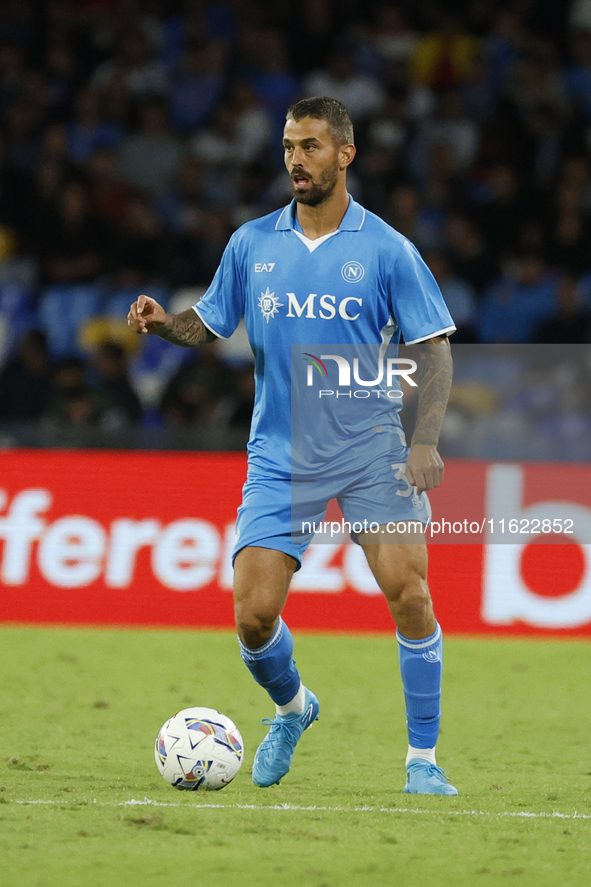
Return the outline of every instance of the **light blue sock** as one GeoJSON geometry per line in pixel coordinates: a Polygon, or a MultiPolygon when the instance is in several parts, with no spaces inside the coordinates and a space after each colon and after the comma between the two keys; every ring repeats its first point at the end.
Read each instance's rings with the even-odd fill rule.
{"type": "Polygon", "coordinates": [[[434,634],[424,639],[411,640],[404,637],[397,631],[401,672],[406,704],[406,711],[409,741],[409,745],[417,749],[432,748],[436,745],[439,732],[442,664],[442,632],[438,623],[434,634]]]}
{"type": "Polygon", "coordinates": [[[262,647],[255,649],[247,648],[239,638],[240,655],[258,684],[265,688],[274,702],[278,705],[285,705],[295,697],[300,687],[300,677],[292,657],[293,653],[293,638],[287,626],[280,617],[275,632],[269,641],[262,647]]]}

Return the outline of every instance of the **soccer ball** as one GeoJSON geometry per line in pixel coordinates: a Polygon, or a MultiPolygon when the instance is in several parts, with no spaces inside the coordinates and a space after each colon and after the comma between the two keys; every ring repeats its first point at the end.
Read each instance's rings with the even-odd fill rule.
{"type": "Polygon", "coordinates": [[[213,791],[222,789],[234,779],[241,767],[243,759],[243,742],[240,732],[231,719],[214,709],[203,707],[193,707],[178,712],[162,726],[155,743],[155,758],[157,767],[165,780],[179,790],[199,790],[213,791]]]}

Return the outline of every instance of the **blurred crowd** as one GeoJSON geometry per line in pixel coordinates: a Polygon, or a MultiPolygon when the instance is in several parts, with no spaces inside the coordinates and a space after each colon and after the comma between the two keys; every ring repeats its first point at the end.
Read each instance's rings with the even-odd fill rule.
{"type": "Polygon", "coordinates": [[[354,196],[416,243],[440,285],[458,327],[456,343],[591,343],[591,0],[426,0],[422,4],[376,0],[303,0],[296,6],[255,0],[2,0],[0,11],[0,414],[1,423],[31,423],[68,442],[73,428],[89,435],[140,426],[157,436],[170,428],[198,445],[234,446],[247,438],[253,395],[251,356],[243,336],[193,352],[130,336],[124,321],[130,303],[144,290],[175,311],[193,304],[209,284],[231,232],[241,224],[287,203],[290,185],[282,166],[281,133],[286,107],[304,95],[327,94],[343,100],[354,119],[358,152],[349,183],[354,196]]]}

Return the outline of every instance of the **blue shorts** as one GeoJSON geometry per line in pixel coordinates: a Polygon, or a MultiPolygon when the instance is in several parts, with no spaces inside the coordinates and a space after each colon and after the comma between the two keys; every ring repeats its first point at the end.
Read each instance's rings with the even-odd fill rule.
{"type": "MultiPolygon", "coordinates": [[[[402,444],[399,429],[384,427],[379,437],[371,433],[359,437],[347,450],[347,466],[341,460],[336,473],[330,465],[307,478],[276,478],[249,473],[243,489],[243,500],[238,512],[233,560],[242,547],[254,546],[279,550],[293,556],[301,567],[301,560],[314,535],[314,526],[324,520],[328,501],[336,498],[345,521],[359,532],[371,525],[386,526],[389,522],[414,521],[427,525],[431,518],[431,508],[426,492],[419,495],[406,479],[404,471],[409,448],[402,444]]],[[[354,529],[350,537],[357,542],[354,529]]]]}

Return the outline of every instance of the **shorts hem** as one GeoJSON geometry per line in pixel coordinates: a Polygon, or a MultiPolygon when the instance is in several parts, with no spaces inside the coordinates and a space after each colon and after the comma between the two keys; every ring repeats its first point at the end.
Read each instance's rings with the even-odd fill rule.
{"type": "Polygon", "coordinates": [[[266,537],[266,538],[248,541],[236,547],[232,555],[232,566],[234,566],[235,559],[238,553],[245,548],[250,547],[258,547],[273,550],[279,550],[291,556],[297,561],[296,572],[301,568],[304,551],[298,552],[291,541],[278,537],[266,537]]]}

